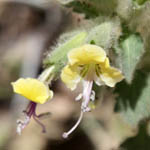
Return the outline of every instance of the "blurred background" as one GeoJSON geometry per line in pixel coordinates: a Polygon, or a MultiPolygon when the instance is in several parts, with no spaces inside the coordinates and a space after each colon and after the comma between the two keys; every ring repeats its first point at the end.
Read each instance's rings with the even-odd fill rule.
{"type": "Polygon", "coordinates": [[[10,82],[17,80],[20,77],[37,77],[42,70],[42,60],[46,55],[51,46],[55,44],[58,37],[67,30],[71,30],[71,27],[76,26],[80,26],[80,21],[84,16],[73,13],[71,9],[63,8],[60,4],[55,1],[33,0],[27,0],[25,1],[21,0],[15,1],[1,0],[0,3],[0,150],[78,150],[118,150],[119,146],[125,135],[131,134],[131,131],[125,130],[125,131],[117,129],[123,124],[118,121],[119,116],[113,113],[113,110],[115,102],[113,96],[109,93],[103,92],[106,94],[99,96],[100,98],[97,102],[96,109],[89,113],[86,113],[82,122],[73,134],[67,139],[62,139],[62,133],[69,130],[75,123],[80,113],[80,102],[75,102],[74,100],[77,94],[81,91],[80,88],[73,93],[62,84],[59,80],[52,83],[52,89],[55,93],[54,99],[42,105],[38,105],[37,110],[37,114],[44,112],[51,112],[51,115],[41,120],[46,125],[47,132],[43,134],[40,127],[31,119],[30,123],[23,131],[22,135],[17,135],[16,130],[16,120],[22,117],[22,112],[26,107],[29,101],[19,96],[13,94],[10,82]],[[105,102],[101,100],[105,98],[105,102]]]}

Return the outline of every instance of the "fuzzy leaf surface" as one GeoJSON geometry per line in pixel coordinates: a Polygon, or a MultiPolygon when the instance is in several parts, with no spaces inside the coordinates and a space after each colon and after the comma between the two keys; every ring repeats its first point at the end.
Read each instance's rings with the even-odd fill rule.
{"type": "Polygon", "coordinates": [[[85,41],[87,34],[86,32],[82,32],[80,33],[79,33],[66,41],[64,43],[60,44],[54,49],[53,50],[47,57],[44,61],[44,65],[46,66],[50,66],[54,65],[55,67],[55,72],[56,74],[61,71],[61,70],[65,65],[67,62],[67,55],[70,50],[79,46],[83,44],[84,42],[85,44],[85,41]]]}
{"type": "Polygon", "coordinates": [[[87,43],[95,42],[93,43],[95,44],[102,47],[107,50],[108,49],[111,47],[114,42],[115,41],[116,41],[121,33],[119,24],[118,22],[114,22],[110,21],[111,22],[105,22],[93,28],[89,33],[86,42],[87,40],[87,43]]]}
{"type": "Polygon", "coordinates": [[[121,66],[123,73],[125,76],[127,82],[130,83],[131,83],[133,76],[134,72],[136,69],[137,64],[140,62],[140,59],[144,52],[144,49],[143,42],[140,36],[135,34],[133,34],[131,35],[121,42],[120,46],[121,48],[120,47],[120,52],[119,52],[121,57],[120,62],[119,62],[121,66]]]}

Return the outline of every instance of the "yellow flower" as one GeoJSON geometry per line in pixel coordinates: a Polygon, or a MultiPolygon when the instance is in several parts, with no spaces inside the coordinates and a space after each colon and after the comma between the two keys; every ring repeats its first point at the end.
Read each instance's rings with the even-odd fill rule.
{"type": "Polygon", "coordinates": [[[114,87],[116,83],[120,81],[124,78],[122,74],[119,70],[115,68],[110,66],[108,57],[106,57],[106,53],[105,52],[102,48],[95,45],[86,44],[81,47],[71,50],[69,54],[68,55],[68,63],[66,67],[62,70],[61,77],[62,81],[70,88],[73,90],[76,88],[77,84],[80,80],[84,78],[84,79],[91,80],[95,81],[98,85],[104,84],[111,87],[114,87]]]}
{"type": "Polygon", "coordinates": [[[36,79],[32,78],[29,78],[25,79],[21,78],[15,82],[12,82],[13,89],[15,93],[19,94],[36,103],[38,103],[42,104],[46,102],[47,100],[52,98],[53,97],[53,93],[50,89],[49,91],[48,85],[47,85],[40,81],[36,79]]]}
{"type": "MultiPolygon", "coordinates": [[[[23,96],[31,101],[28,105],[25,111],[23,111],[25,114],[25,119],[23,120],[18,120],[17,123],[17,133],[20,134],[21,134],[22,130],[27,126],[30,121],[31,117],[41,126],[43,132],[46,132],[45,126],[41,123],[39,119],[41,115],[37,115],[36,113],[36,109],[37,103],[44,104],[45,102],[53,97],[53,92],[50,90],[49,89],[48,85],[45,84],[41,81],[37,79],[32,78],[28,78],[24,79],[25,78],[21,78],[16,81],[17,82],[12,82],[13,90],[14,92],[23,96]]],[[[44,115],[43,113],[42,115],[44,115]]]]}
{"type": "Polygon", "coordinates": [[[90,111],[89,103],[91,99],[93,101],[95,98],[95,93],[92,89],[93,83],[94,82],[98,85],[106,85],[110,87],[114,87],[116,83],[121,81],[124,77],[121,72],[121,71],[115,68],[110,66],[109,60],[105,52],[101,47],[94,45],[88,44],[86,44],[78,48],[76,48],[72,50],[68,53],[68,63],[63,69],[61,74],[61,78],[64,83],[72,90],[76,88],[78,83],[82,80],[83,82],[83,92],[79,96],[80,99],[81,97],[83,101],[81,105],[81,113],[79,118],[77,122],[70,131],[64,133],[63,136],[64,138],[68,137],[69,134],[72,133],[79,124],[82,118],[84,112],[90,111]]]}

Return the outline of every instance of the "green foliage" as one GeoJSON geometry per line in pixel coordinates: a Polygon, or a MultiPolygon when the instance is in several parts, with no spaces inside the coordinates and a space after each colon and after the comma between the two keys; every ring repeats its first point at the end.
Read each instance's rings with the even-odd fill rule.
{"type": "Polygon", "coordinates": [[[144,73],[140,71],[136,71],[132,84],[128,84],[124,81],[116,85],[115,94],[116,92],[118,96],[117,99],[117,107],[119,110],[123,118],[126,122],[134,127],[136,127],[140,121],[150,116],[150,81],[150,74],[148,73],[144,73]]]}
{"type": "Polygon", "coordinates": [[[139,133],[134,137],[132,137],[126,140],[121,146],[123,149],[128,150],[149,150],[150,146],[150,142],[148,141],[150,141],[150,137],[147,133],[147,124],[146,122],[142,122],[141,124],[140,122],[139,133]]]}
{"type": "Polygon", "coordinates": [[[149,47],[150,37],[149,39],[150,31],[150,27],[149,29],[150,23],[150,2],[146,2],[146,3],[140,6],[136,6],[136,5],[134,6],[135,8],[130,18],[127,23],[128,27],[131,31],[136,32],[140,34],[143,40],[145,49],[147,49],[149,52],[149,47]]]}
{"type": "Polygon", "coordinates": [[[118,15],[120,17],[125,20],[129,19],[132,13],[133,9],[131,8],[133,8],[133,4],[132,0],[119,0],[118,3],[116,10],[116,12],[118,15]]]}
{"type": "Polygon", "coordinates": [[[98,16],[98,12],[97,11],[93,6],[89,6],[88,4],[79,2],[80,1],[75,1],[71,2],[69,5],[68,3],[68,7],[73,7],[74,11],[81,13],[87,14],[86,15],[87,18],[94,17],[98,16]]]}
{"type": "Polygon", "coordinates": [[[61,70],[67,62],[67,54],[70,50],[83,44],[84,42],[85,44],[85,39],[87,35],[86,32],[81,32],[76,35],[72,37],[71,37],[65,41],[61,45],[59,42],[59,45],[53,49],[53,50],[47,57],[44,61],[44,65],[48,67],[53,66],[56,68],[54,70],[56,77],[61,70]]]}
{"type": "Polygon", "coordinates": [[[142,40],[140,36],[139,35],[131,34],[131,35],[122,41],[121,40],[120,47],[120,48],[118,52],[119,53],[121,58],[119,63],[121,66],[123,72],[128,83],[131,83],[133,76],[135,70],[137,65],[140,61],[140,59],[144,52],[144,48],[142,40]]]}
{"type": "Polygon", "coordinates": [[[102,47],[106,50],[107,50],[112,47],[113,43],[117,40],[121,33],[119,21],[118,20],[116,21],[107,21],[97,26],[92,29],[91,30],[89,33],[86,41],[88,42],[86,43],[91,43],[93,41],[95,42],[93,43],[102,47]]]}
{"type": "Polygon", "coordinates": [[[104,15],[108,14],[107,15],[113,14],[114,10],[115,9],[117,5],[117,1],[115,0],[104,0],[106,1],[102,0],[74,0],[74,1],[69,3],[68,5],[67,3],[67,6],[73,8],[74,11],[85,14],[86,18],[91,18],[96,17],[102,14],[104,15]]]}
{"type": "Polygon", "coordinates": [[[140,5],[144,4],[146,1],[150,1],[148,0],[133,0],[136,2],[140,5]]]}

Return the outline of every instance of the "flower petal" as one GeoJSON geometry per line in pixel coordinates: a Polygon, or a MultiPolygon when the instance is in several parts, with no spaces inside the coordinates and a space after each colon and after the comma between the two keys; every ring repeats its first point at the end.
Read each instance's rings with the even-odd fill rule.
{"type": "Polygon", "coordinates": [[[121,71],[115,68],[110,66],[109,61],[109,60],[107,57],[105,61],[102,65],[101,63],[100,69],[101,68],[100,78],[107,86],[114,87],[116,83],[121,81],[124,77],[121,72],[121,71]]]}
{"type": "Polygon", "coordinates": [[[100,47],[95,45],[87,44],[85,45],[84,45],[78,48],[76,48],[70,51],[68,55],[69,63],[70,64],[72,65],[77,64],[81,65],[88,64],[99,63],[104,62],[105,58],[106,58],[106,54],[104,50],[100,47]]]}
{"type": "Polygon", "coordinates": [[[32,78],[29,78],[25,79],[21,78],[15,82],[13,82],[11,83],[13,87],[14,92],[21,95],[34,102],[37,103],[43,104],[44,103],[49,99],[53,97],[53,92],[50,90],[49,89],[47,85],[46,85],[42,82],[36,79],[32,78]]]}
{"type": "Polygon", "coordinates": [[[96,85],[101,86],[101,85],[105,85],[105,84],[102,80],[101,78],[96,76],[94,79],[94,80],[96,84],[96,85]]]}
{"type": "Polygon", "coordinates": [[[75,69],[76,67],[75,66],[71,66],[67,65],[67,66],[63,68],[61,75],[61,78],[62,80],[67,86],[69,88],[72,90],[74,90],[76,87],[78,83],[79,81],[80,83],[80,79],[81,79],[77,72],[73,70],[77,70],[75,69]]]}

